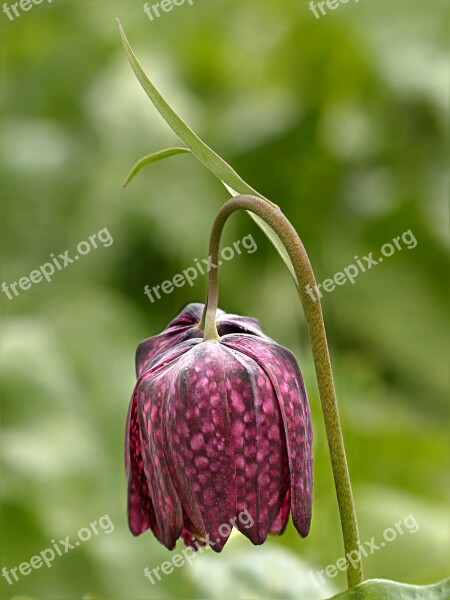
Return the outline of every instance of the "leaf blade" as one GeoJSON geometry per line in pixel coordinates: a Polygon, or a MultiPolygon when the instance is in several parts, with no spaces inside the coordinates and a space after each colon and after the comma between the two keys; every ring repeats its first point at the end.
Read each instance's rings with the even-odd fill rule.
{"type": "Polygon", "coordinates": [[[187,153],[191,153],[191,149],[179,147],[175,147],[153,153],[142,158],[135,163],[123,184],[123,187],[126,187],[142,169],[149,165],[164,159],[180,154],[187,153]]]}
{"type": "MultiPolygon", "coordinates": [[[[216,153],[187,125],[172,108],[147,76],[132,49],[126,36],[120,20],[116,19],[117,24],[124,48],[131,66],[140,84],[155,107],[174,132],[200,162],[210,170],[223,184],[232,195],[247,194],[258,196],[276,207],[276,205],[256,191],[239,176],[233,168],[216,153]]],[[[275,232],[263,221],[253,213],[247,212],[258,225],[273,245],[287,267],[295,284],[299,289],[299,286],[292,263],[284,247],[275,232]]]]}
{"type": "Polygon", "coordinates": [[[353,588],[335,596],[331,600],[419,600],[448,600],[450,597],[450,579],[445,580],[428,586],[423,586],[409,585],[387,580],[369,580],[353,588]]]}
{"type": "Polygon", "coordinates": [[[129,43],[119,19],[116,19],[117,24],[128,59],[135,74],[142,87],[158,111],[171,128],[201,162],[219,179],[225,181],[241,194],[251,194],[263,197],[240,177],[231,166],[227,163],[217,154],[181,119],[164,98],[145,73],[129,43]]]}

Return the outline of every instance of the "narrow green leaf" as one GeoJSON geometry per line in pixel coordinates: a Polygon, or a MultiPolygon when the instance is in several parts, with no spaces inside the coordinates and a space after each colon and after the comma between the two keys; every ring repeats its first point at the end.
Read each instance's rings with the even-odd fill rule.
{"type": "MultiPolygon", "coordinates": [[[[241,194],[248,194],[257,196],[265,200],[274,206],[276,205],[257,192],[238,175],[231,166],[212,150],[176,113],[163,97],[145,73],[129,43],[119,19],[116,19],[121,38],[131,66],[139,82],[154,105],[164,119],[180,139],[202,164],[208,168],[223,184],[233,196],[241,194]]],[[[298,289],[298,283],[293,266],[285,249],[275,232],[257,216],[249,212],[249,214],[272,243],[289,270],[294,282],[298,289]]],[[[142,159],[145,164],[138,163],[130,174],[126,183],[140,171],[147,164],[155,161],[147,157],[148,161],[142,159]]],[[[167,157],[163,156],[154,160],[167,157]]]]}
{"type": "Polygon", "coordinates": [[[186,148],[179,147],[175,147],[157,152],[142,158],[134,165],[126,179],[123,184],[123,187],[126,187],[130,182],[142,169],[151,164],[156,162],[170,157],[176,155],[184,153],[191,153],[190,149],[186,148]]]}
{"type": "Polygon", "coordinates": [[[428,600],[450,600],[450,579],[445,580],[428,586],[418,586],[402,584],[397,582],[384,580],[369,580],[358,586],[334,597],[330,600],[428,600]]]}
{"type": "Polygon", "coordinates": [[[146,93],[156,108],[171,128],[193,153],[215,176],[224,181],[235,189],[241,194],[251,194],[263,197],[244,181],[240,177],[230,166],[193,132],[187,124],[180,118],[163,97],[147,76],[134,53],[127,39],[124,31],[119,19],[116,19],[121,38],[131,66],[138,80],[146,93]]]}

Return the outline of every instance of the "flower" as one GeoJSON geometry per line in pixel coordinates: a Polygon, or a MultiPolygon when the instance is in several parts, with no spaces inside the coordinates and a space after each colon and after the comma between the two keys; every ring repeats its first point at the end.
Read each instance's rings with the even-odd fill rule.
{"type": "Polygon", "coordinates": [[[204,341],[199,325],[204,305],[190,303],[161,334],[144,340],[137,349],[136,366],[138,380],[129,407],[126,437],[126,468],[128,480],[128,515],[130,531],[137,536],[149,528],[168,549],[174,549],[178,537],[194,548],[205,542],[220,553],[232,529],[220,526],[232,524],[255,544],[263,543],[269,533],[282,534],[291,512],[295,527],[302,536],[307,536],[310,527],[312,494],[312,433],[309,406],[300,370],[292,353],[263,334],[257,320],[217,311],[217,325],[220,341],[204,341]],[[237,517],[244,512],[252,518],[244,522],[237,517]]]}

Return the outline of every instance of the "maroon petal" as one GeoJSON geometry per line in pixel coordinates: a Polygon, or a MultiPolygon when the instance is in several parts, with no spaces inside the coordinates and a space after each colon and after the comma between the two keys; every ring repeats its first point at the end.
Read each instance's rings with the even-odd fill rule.
{"type": "Polygon", "coordinates": [[[196,532],[195,527],[192,523],[189,517],[185,511],[183,511],[183,515],[184,527],[181,534],[181,537],[186,545],[192,548],[196,551],[201,547],[206,545],[206,542],[202,540],[200,534],[196,532]]]}
{"type": "Polygon", "coordinates": [[[145,474],[148,482],[158,528],[161,533],[160,539],[168,549],[173,549],[183,528],[182,508],[171,478],[165,452],[164,435],[164,407],[171,381],[164,377],[164,371],[170,369],[170,365],[145,375],[139,382],[137,395],[142,449],[145,474]]]}
{"type": "Polygon", "coordinates": [[[137,408],[136,393],[134,393],[129,407],[126,432],[126,469],[128,485],[128,521],[130,530],[134,535],[138,535],[150,528],[159,539],[160,533],[157,524],[154,510],[145,474],[141,448],[137,408]]]}
{"type": "Polygon", "coordinates": [[[288,489],[285,497],[278,513],[271,526],[270,533],[276,535],[281,535],[285,530],[288,522],[290,511],[290,489],[288,489]]]}
{"type": "Polygon", "coordinates": [[[187,546],[191,547],[194,551],[198,551],[198,548],[206,546],[206,542],[201,539],[188,528],[184,528],[181,533],[181,538],[187,546]]]}
{"type": "Polygon", "coordinates": [[[203,332],[198,328],[203,312],[203,305],[198,303],[190,303],[169,324],[161,334],[143,340],[138,346],[136,353],[136,371],[138,379],[144,373],[152,367],[155,361],[159,356],[180,343],[188,339],[203,337],[203,332]]]}
{"type": "Polygon", "coordinates": [[[226,388],[226,372],[224,366],[225,355],[219,343],[206,341],[194,347],[175,364],[170,374],[171,380],[177,382],[171,389],[171,401],[165,405],[166,441],[172,477],[184,508],[196,531],[205,538],[215,552],[220,552],[228,539],[230,532],[227,527],[235,513],[236,496],[234,458],[233,447],[229,444],[231,427],[226,388]]]}
{"type": "MultiPolygon", "coordinates": [[[[204,304],[198,303],[191,303],[186,305],[182,311],[167,325],[166,330],[177,328],[181,326],[193,326],[198,324],[201,320],[204,308],[204,304]]],[[[219,310],[219,314],[224,311],[219,310]]]]}
{"type": "Polygon", "coordinates": [[[244,317],[222,313],[216,317],[216,323],[218,332],[221,337],[229,334],[238,333],[248,334],[262,337],[268,339],[262,331],[258,320],[250,317],[244,317]]]}
{"type": "MultiPolygon", "coordinates": [[[[230,356],[230,362],[227,367],[227,386],[232,422],[232,442],[235,454],[237,499],[236,508],[236,527],[255,544],[263,543],[286,495],[289,484],[289,469],[284,430],[281,414],[273,387],[267,375],[255,361],[244,354],[227,349],[230,356]],[[250,526],[248,517],[239,519],[246,511],[254,523],[250,526]]],[[[226,337],[222,339],[223,347],[227,347],[226,337]]]]}
{"type": "Polygon", "coordinates": [[[226,344],[246,354],[255,360],[265,371],[269,377],[277,396],[284,424],[289,461],[291,488],[291,509],[294,525],[302,536],[306,536],[309,532],[311,517],[312,491],[312,435],[309,405],[301,374],[294,356],[286,349],[272,341],[245,335],[228,336],[226,344]]]}

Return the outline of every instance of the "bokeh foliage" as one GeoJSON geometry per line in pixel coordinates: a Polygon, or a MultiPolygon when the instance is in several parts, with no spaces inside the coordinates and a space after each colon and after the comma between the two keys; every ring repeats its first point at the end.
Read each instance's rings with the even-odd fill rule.
{"type": "Polygon", "coordinates": [[[126,409],[134,381],[134,350],[140,339],[159,332],[186,302],[204,299],[204,277],[153,304],[143,294],[144,285],[158,285],[206,256],[209,227],[227,193],[191,155],[175,157],[144,172],[123,192],[121,182],[138,157],[179,143],[148,101],[129,68],[113,21],[118,15],[146,69],[183,118],[256,189],[280,205],[299,231],[320,281],[393,239],[410,228],[419,242],[415,250],[406,249],[322,299],[363,541],[381,537],[383,530],[413,512],[421,527],[417,533],[402,536],[366,560],[366,575],[426,584],[448,575],[449,550],[448,493],[448,340],[446,332],[448,230],[446,204],[445,144],[447,131],[448,73],[444,0],[369,0],[350,2],[316,21],[305,0],[263,3],[259,0],[196,0],[150,22],[138,1],[99,0],[67,1],[40,4],[11,23],[1,14],[3,124],[0,133],[3,281],[16,281],[58,254],[106,226],[115,240],[111,247],[99,249],[10,302],[2,293],[2,566],[14,567],[47,547],[52,538],[65,538],[107,512],[116,526],[113,535],[100,535],[10,587],[2,578],[2,597],[21,595],[69,600],[91,593],[113,600],[145,598],[221,598],[221,590],[232,589],[237,598],[323,598],[344,588],[343,575],[315,590],[308,573],[335,563],[342,553],[337,510],[307,335],[292,281],[271,247],[247,215],[235,216],[226,228],[225,245],[252,233],[259,251],[237,257],[221,269],[221,308],[258,317],[267,333],[295,351],[305,375],[315,422],[315,499],[311,536],[302,541],[290,526],[285,535],[257,548],[235,536],[220,556],[205,554],[153,586],[143,577],[144,566],[155,567],[172,556],[149,533],[134,540],[126,526],[123,439],[126,409]]]}

